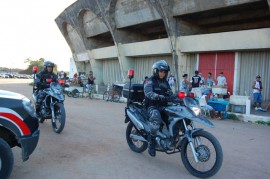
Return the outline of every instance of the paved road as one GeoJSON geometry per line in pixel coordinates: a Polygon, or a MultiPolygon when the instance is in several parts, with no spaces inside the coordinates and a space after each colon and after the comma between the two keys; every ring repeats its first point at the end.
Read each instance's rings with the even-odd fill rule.
{"type": "MultiPolygon", "coordinates": [[[[140,154],[135,153],[130,150],[126,142],[125,137],[124,110],[125,104],[121,103],[117,103],[105,102],[101,100],[90,100],[86,98],[80,98],[76,99],[67,97],[65,103],[67,115],[67,122],[64,131],[60,134],[55,134],[52,130],[50,120],[40,125],[41,134],[38,146],[27,162],[21,162],[20,149],[17,147],[13,149],[15,161],[13,172],[11,178],[29,179],[42,178],[64,179],[69,178],[99,178],[103,179],[112,178],[137,178],[157,178],[159,179],[168,178],[172,179],[177,178],[189,179],[196,178],[189,174],[182,164],[180,154],[168,155],[159,152],[155,158],[150,157],[147,152],[140,154]]],[[[224,161],[221,170],[212,178],[217,179],[269,179],[270,173],[270,157],[269,153],[270,149],[270,127],[228,120],[213,121],[217,128],[212,129],[205,128],[215,135],[219,140],[223,148],[224,154],[224,161]]],[[[28,97],[31,97],[31,87],[26,80],[16,80],[0,79],[0,89],[4,89],[21,93],[28,97]]]]}

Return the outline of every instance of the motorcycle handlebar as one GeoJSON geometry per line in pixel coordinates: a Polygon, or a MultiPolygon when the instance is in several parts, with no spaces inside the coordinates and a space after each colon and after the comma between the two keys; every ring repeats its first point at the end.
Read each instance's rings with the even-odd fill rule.
{"type": "Polygon", "coordinates": [[[183,101],[183,100],[173,96],[168,96],[170,97],[166,97],[166,101],[169,102],[171,102],[175,104],[182,103],[183,101]]]}

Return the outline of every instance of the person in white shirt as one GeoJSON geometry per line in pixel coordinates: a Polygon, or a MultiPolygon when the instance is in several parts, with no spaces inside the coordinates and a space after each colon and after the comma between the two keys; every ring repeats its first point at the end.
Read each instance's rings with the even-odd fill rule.
{"type": "Polygon", "coordinates": [[[261,93],[262,89],[263,89],[260,75],[257,75],[256,77],[256,81],[254,81],[252,86],[253,90],[253,94],[254,102],[255,110],[262,110],[261,106],[262,100],[262,95],[261,93]]]}
{"type": "Polygon", "coordinates": [[[220,76],[217,77],[218,84],[216,85],[221,86],[226,86],[227,84],[226,79],[223,73],[224,72],[220,72],[220,76]]]}
{"type": "Polygon", "coordinates": [[[208,99],[207,95],[203,95],[199,100],[199,103],[201,108],[204,112],[204,115],[207,115],[207,113],[210,113],[210,117],[214,119],[221,119],[216,112],[212,106],[208,105],[208,99]]]}

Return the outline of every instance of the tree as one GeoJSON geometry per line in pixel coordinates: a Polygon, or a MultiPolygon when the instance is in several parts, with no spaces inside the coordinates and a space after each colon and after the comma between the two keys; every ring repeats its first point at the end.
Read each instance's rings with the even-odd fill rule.
{"type": "MultiPolygon", "coordinates": [[[[38,59],[40,60],[32,60],[31,58],[27,58],[24,62],[25,63],[29,64],[28,65],[27,69],[23,71],[21,71],[21,73],[30,74],[34,73],[32,71],[32,70],[34,66],[37,66],[39,71],[43,70],[44,67],[43,66],[45,59],[43,58],[38,59]]],[[[54,73],[57,73],[57,66],[55,63],[54,68],[54,73]]]]}

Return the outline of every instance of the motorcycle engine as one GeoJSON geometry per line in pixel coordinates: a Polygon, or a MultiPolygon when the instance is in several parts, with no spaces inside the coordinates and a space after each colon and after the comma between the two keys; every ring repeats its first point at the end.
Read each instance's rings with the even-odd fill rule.
{"type": "Polygon", "coordinates": [[[43,117],[49,117],[50,115],[50,109],[46,108],[43,106],[42,105],[41,114],[43,117]]]}
{"type": "Polygon", "coordinates": [[[173,142],[172,143],[171,139],[165,138],[156,137],[156,141],[158,145],[162,151],[172,150],[174,149],[173,142]]]}

